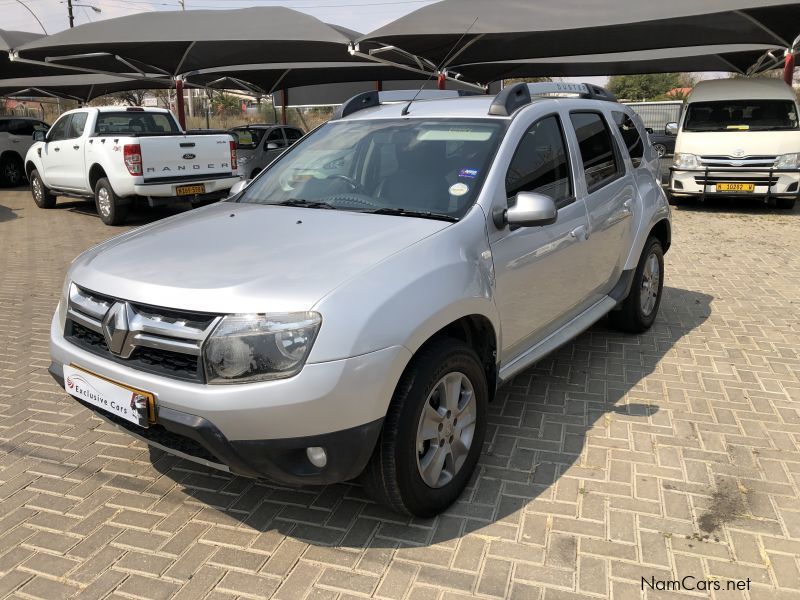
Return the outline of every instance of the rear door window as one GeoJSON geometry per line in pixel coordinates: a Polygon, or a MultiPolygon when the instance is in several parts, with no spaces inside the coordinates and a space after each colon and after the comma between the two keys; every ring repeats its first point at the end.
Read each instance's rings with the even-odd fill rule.
{"type": "Polygon", "coordinates": [[[270,131],[266,139],[266,144],[275,143],[280,148],[286,147],[286,144],[283,132],[281,128],[277,128],[270,131]]]}
{"type": "Polygon", "coordinates": [[[67,132],[66,137],[68,139],[75,139],[82,136],[88,116],[86,112],[73,113],[67,132]]]}
{"type": "Polygon", "coordinates": [[[569,203],[573,195],[568,153],[559,117],[553,115],[536,122],[525,133],[517,148],[506,175],[506,194],[510,201],[518,192],[535,192],[547,195],[553,198],[559,208],[569,203]]]}
{"type": "Polygon", "coordinates": [[[630,116],[623,112],[619,111],[613,111],[612,115],[629,154],[634,168],[638,168],[642,163],[644,151],[644,143],[634,122],[630,116]]]}
{"type": "Polygon", "coordinates": [[[620,166],[615,150],[612,134],[601,114],[592,112],[577,112],[570,115],[579,144],[587,188],[589,193],[604,186],[621,176],[623,171],[620,166]]]}

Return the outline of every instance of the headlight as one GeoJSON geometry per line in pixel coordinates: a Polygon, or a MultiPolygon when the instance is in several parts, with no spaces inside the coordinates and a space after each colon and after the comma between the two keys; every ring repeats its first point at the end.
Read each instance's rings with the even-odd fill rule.
{"type": "Polygon", "coordinates": [[[674,159],[673,166],[677,169],[694,169],[699,168],[699,163],[696,155],[687,153],[677,153],[674,155],[674,159]]]}
{"type": "Polygon", "coordinates": [[[237,383],[261,381],[291,377],[301,370],[309,354],[321,323],[321,315],[315,312],[242,315],[230,315],[223,318],[204,345],[204,358],[208,383],[237,383]]]}
{"type": "Polygon", "coordinates": [[[779,155],[775,163],[775,168],[782,169],[795,169],[800,168],[800,153],[791,153],[787,154],[779,155]]]}

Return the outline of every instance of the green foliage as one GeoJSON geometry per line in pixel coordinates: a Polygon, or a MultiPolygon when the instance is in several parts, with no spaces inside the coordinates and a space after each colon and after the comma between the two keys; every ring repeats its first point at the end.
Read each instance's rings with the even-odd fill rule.
{"type": "Polygon", "coordinates": [[[530,83],[549,82],[553,79],[549,77],[529,77],[527,78],[516,78],[508,79],[504,80],[504,86],[507,87],[514,84],[522,82],[526,83],[530,83]]]}
{"type": "Polygon", "coordinates": [[[240,97],[229,94],[223,92],[223,93],[216,94],[212,100],[212,109],[215,114],[222,115],[237,115],[241,114],[241,104],[242,100],[240,97]]]}
{"type": "Polygon", "coordinates": [[[650,100],[665,96],[667,92],[674,88],[689,87],[694,83],[693,79],[686,74],[676,73],[661,73],[657,74],[625,75],[612,76],[609,80],[608,88],[618,99],[637,100],[650,100]]]}

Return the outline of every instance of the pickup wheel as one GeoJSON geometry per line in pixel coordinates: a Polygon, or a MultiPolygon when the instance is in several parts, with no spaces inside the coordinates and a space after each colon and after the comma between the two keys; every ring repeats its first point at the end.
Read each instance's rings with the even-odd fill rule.
{"type": "Polygon", "coordinates": [[[100,178],[95,185],[95,199],[97,211],[104,224],[114,226],[123,224],[125,222],[129,208],[129,204],[122,204],[120,198],[116,195],[107,178],[100,178]]]}
{"type": "Polygon", "coordinates": [[[21,158],[13,152],[9,152],[0,159],[0,183],[10,187],[16,187],[22,184],[24,176],[24,170],[21,158]]]}
{"type": "Polygon", "coordinates": [[[488,389],[484,368],[473,350],[458,340],[445,338],[434,342],[415,356],[399,382],[389,407],[376,448],[362,476],[365,489],[375,500],[399,512],[420,517],[431,517],[441,512],[456,500],[465,488],[477,464],[485,436],[488,389]]]}
{"type": "Polygon", "coordinates": [[[651,327],[657,315],[662,295],[664,276],[663,249],[659,240],[654,237],[649,237],[646,243],[635,272],[629,293],[623,302],[620,309],[612,311],[609,315],[612,326],[620,330],[631,333],[642,333],[651,327]]]}
{"type": "Polygon", "coordinates": [[[652,144],[658,158],[663,158],[667,153],[667,149],[665,145],[660,143],[659,143],[652,144]]]}
{"type": "Polygon", "coordinates": [[[37,170],[33,170],[30,176],[32,196],[35,203],[39,208],[46,209],[55,208],[57,197],[46,187],[40,175],[37,170]]]}

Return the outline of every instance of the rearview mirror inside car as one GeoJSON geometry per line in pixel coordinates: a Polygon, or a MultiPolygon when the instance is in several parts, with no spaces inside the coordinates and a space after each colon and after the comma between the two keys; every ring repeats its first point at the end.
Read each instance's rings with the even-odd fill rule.
{"type": "Polygon", "coordinates": [[[675,122],[670,122],[665,125],[665,134],[668,135],[672,135],[674,136],[678,134],[678,124],[675,122]]]}
{"type": "Polygon", "coordinates": [[[521,192],[516,195],[515,204],[506,210],[502,210],[494,215],[494,220],[497,227],[502,227],[506,224],[521,227],[527,227],[547,225],[555,222],[557,218],[557,209],[554,199],[549,196],[533,192],[521,192]]]}
{"type": "Polygon", "coordinates": [[[47,132],[41,131],[34,131],[32,135],[34,141],[45,141],[46,133],[47,132]]]}
{"type": "Polygon", "coordinates": [[[237,182],[230,188],[228,196],[230,197],[235,195],[239,193],[249,184],[251,180],[247,179],[248,180],[241,180],[237,182]]]}

